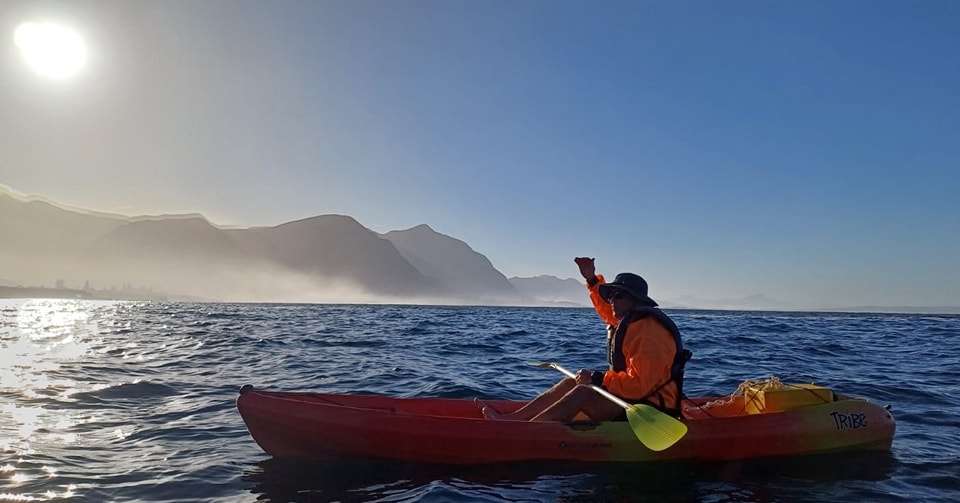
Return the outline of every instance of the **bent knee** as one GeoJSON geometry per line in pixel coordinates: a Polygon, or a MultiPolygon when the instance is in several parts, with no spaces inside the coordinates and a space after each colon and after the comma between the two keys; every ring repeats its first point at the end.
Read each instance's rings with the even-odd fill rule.
{"type": "Polygon", "coordinates": [[[596,392],[591,385],[583,384],[576,384],[573,391],[579,394],[586,396],[600,396],[596,392]]]}

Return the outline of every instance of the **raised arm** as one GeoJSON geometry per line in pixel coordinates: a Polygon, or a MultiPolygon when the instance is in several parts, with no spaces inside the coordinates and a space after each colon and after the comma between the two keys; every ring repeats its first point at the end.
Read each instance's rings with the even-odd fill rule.
{"type": "Polygon", "coordinates": [[[613,313],[612,306],[599,295],[599,286],[605,282],[604,277],[595,273],[595,269],[594,258],[582,257],[577,257],[575,260],[586,283],[591,301],[596,311],[600,317],[607,325],[615,326],[619,323],[613,313]]]}

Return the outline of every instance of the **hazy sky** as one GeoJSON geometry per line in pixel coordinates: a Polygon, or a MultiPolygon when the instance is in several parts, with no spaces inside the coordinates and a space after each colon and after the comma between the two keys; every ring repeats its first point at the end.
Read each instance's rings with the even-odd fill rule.
{"type": "Polygon", "coordinates": [[[468,242],[507,274],[576,276],[573,255],[595,255],[602,272],[635,271],[649,278],[653,297],[734,297],[758,293],[804,305],[960,305],[960,2],[523,2],[115,1],[18,3],[0,2],[0,184],[74,205],[129,214],[196,211],[218,224],[263,225],[324,213],[345,213],[379,232],[425,223],[468,242]],[[19,22],[54,18],[79,30],[89,46],[89,62],[79,75],[64,81],[47,81],[28,70],[12,40],[19,22]]]}

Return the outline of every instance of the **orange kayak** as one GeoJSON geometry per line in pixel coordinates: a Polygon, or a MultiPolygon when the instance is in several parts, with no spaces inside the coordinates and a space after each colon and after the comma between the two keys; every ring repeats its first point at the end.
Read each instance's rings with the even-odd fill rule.
{"type": "MultiPolygon", "coordinates": [[[[689,431],[675,446],[660,452],[651,451],[638,441],[627,422],[533,422],[484,419],[473,400],[434,398],[414,398],[263,391],[244,385],[236,405],[253,439],[269,454],[278,458],[327,459],[340,457],[392,459],[413,462],[471,464],[539,460],[569,460],[593,462],[638,462],[662,460],[731,460],[775,456],[791,456],[851,450],[889,450],[896,426],[888,410],[862,399],[837,395],[833,401],[780,412],[748,413],[741,396],[720,403],[706,398],[686,400],[683,419],[689,431]]],[[[506,413],[523,406],[523,401],[487,401],[497,409],[506,413]]]]}

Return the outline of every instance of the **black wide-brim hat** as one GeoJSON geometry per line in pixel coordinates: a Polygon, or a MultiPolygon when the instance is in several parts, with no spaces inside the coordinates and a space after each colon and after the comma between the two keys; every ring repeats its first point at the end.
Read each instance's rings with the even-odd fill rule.
{"type": "Polygon", "coordinates": [[[659,304],[648,296],[648,287],[647,283],[641,276],[631,273],[620,273],[615,278],[613,282],[600,285],[598,290],[601,297],[608,301],[611,296],[618,291],[624,292],[635,298],[640,303],[651,307],[655,307],[659,304]]]}

